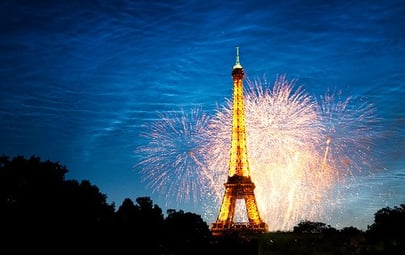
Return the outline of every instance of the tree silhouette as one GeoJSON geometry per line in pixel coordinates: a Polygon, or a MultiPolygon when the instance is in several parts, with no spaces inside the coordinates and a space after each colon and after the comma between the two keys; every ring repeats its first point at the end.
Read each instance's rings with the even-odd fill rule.
{"type": "Polygon", "coordinates": [[[114,216],[114,205],[107,204],[106,195],[101,193],[98,188],[85,179],[80,183],[74,180],[65,181],[66,168],[57,162],[41,161],[39,157],[32,156],[27,159],[21,156],[17,156],[11,160],[4,155],[0,159],[0,227],[6,236],[4,240],[5,246],[14,249],[22,248],[15,243],[30,243],[33,249],[40,252],[48,250],[52,247],[82,247],[90,249],[97,247],[99,238],[104,238],[110,227],[114,216]]]}
{"type": "Polygon", "coordinates": [[[136,222],[137,213],[138,209],[130,198],[125,198],[127,199],[124,199],[121,205],[118,209],[115,215],[117,223],[119,226],[123,227],[128,226],[126,227],[131,227],[135,226],[136,222]]]}
{"type": "Polygon", "coordinates": [[[44,224],[43,219],[51,217],[54,212],[52,206],[56,203],[50,203],[58,200],[58,194],[62,193],[61,187],[63,186],[64,176],[67,171],[65,167],[58,164],[53,163],[49,161],[41,162],[39,158],[33,156],[29,159],[19,156],[10,161],[7,157],[1,157],[0,178],[0,206],[2,215],[2,219],[1,223],[5,225],[13,225],[16,227],[34,223],[35,222],[44,224]]]}
{"type": "Polygon", "coordinates": [[[174,254],[207,254],[207,250],[209,238],[211,234],[209,227],[202,219],[201,216],[190,212],[186,212],[186,213],[182,210],[177,211],[173,209],[166,210],[168,215],[165,220],[166,232],[167,232],[166,241],[165,245],[170,252],[174,254]]]}
{"type": "Polygon", "coordinates": [[[401,205],[393,207],[386,207],[379,210],[374,214],[374,223],[368,227],[367,232],[367,237],[371,244],[373,244],[376,252],[388,252],[391,254],[405,254],[405,238],[403,233],[405,229],[405,204],[401,204],[401,205]]]}
{"type": "Polygon", "coordinates": [[[296,233],[310,233],[314,234],[319,233],[332,233],[336,232],[336,229],[335,229],[329,225],[324,224],[326,223],[318,222],[314,222],[306,220],[299,222],[299,224],[293,228],[293,232],[296,233]]]}
{"type": "Polygon", "coordinates": [[[147,254],[183,255],[188,254],[231,254],[235,255],[264,254],[342,254],[365,255],[398,254],[405,255],[405,240],[402,233],[405,228],[405,204],[392,208],[388,207],[380,209],[375,213],[374,222],[365,232],[353,227],[347,227],[339,231],[321,222],[301,221],[291,232],[279,233],[268,233],[261,236],[246,236],[235,233],[220,237],[213,237],[206,222],[199,215],[181,210],[168,209],[166,219],[160,207],[147,196],[137,197],[134,203],[130,198],[126,198],[115,212],[114,203],[108,204],[106,195],[100,192],[99,188],[88,180],[65,180],[66,167],[57,162],[41,161],[39,157],[32,156],[28,158],[18,156],[11,159],[4,155],[0,157],[0,227],[2,234],[0,241],[0,252],[6,254],[10,250],[16,253],[26,252],[26,246],[33,253],[61,253],[65,252],[84,253],[104,253],[109,250],[119,254],[131,252],[135,253],[147,251],[147,254]]]}
{"type": "Polygon", "coordinates": [[[137,250],[147,250],[149,254],[162,254],[162,250],[164,250],[163,240],[164,234],[164,217],[161,208],[153,203],[150,197],[144,196],[146,197],[138,197],[136,200],[137,204],[134,204],[130,198],[126,198],[118,209],[115,215],[117,226],[117,230],[115,234],[112,238],[117,245],[120,251],[125,252],[136,247],[137,250]]]}

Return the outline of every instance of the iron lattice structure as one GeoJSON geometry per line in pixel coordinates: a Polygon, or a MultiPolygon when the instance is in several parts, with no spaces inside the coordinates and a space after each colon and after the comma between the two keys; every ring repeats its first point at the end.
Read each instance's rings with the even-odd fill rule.
{"type": "Polygon", "coordinates": [[[247,144],[246,137],[244,108],[243,85],[244,71],[239,61],[239,49],[237,46],[236,61],[232,71],[233,85],[232,131],[229,168],[227,181],[225,184],[225,191],[219,213],[216,222],[211,224],[211,231],[214,236],[220,236],[229,232],[262,233],[266,232],[268,228],[266,223],[262,221],[259,212],[254,193],[255,186],[251,179],[249,166],[247,144]],[[238,199],[244,199],[246,208],[248,222],[234,222],[236,203],[238,199]]]}

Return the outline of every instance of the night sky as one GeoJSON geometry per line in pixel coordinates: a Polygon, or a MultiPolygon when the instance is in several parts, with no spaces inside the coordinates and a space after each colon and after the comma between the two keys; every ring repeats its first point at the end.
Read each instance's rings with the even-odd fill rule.
{"type": "Polygon", "coordinates": [[[202,213],[198,203],[179,203],[174,200],[165,201],[161,195],[148,188],[136,166],[144,155],[134,153],[139,146],[144,146],[146,142],[141,135],[163,112],[202,106],[209,114],[233,95],[231,72],[235,59],[235,47],[240,46],[240,59],[248,79],[265,78],[271,83],[279,74],[285,74],[288,79],[294,79],[311,94],[320,95],[329,89],[342,91],[345,95],[362,97],[376,108],[375,118],[381,119],[379,135],[375,140],[376,148],[370,156],[378,162],[370,175],[354,176],[357,191],[340,200],[332,222],[324,222],[335,227],[355,226],[364,229],[373,222],[374,213],[379,209],[388,206],[393,207],[405,202],[405,5],[401,0],[375,1],[208,1],[0,1],[0,153],[11,157],[36,155],[42,159],[56,161],[68,167],[67,179],[89,180],[118,207],[127,196],[133,200],[140,196],[148,196],[164,210],[173,208],[202,213]]]}

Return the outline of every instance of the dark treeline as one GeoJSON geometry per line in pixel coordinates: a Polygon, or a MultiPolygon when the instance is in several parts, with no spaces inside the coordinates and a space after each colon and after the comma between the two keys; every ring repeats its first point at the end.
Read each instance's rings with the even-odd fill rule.
{"type": "Polygon", "coordinates": [[[201,216],[193,213],[168,209],[165,216],[161,208],[148,197],[138,197],[134,201],[127,197],[117,209],[114,203],[107,204],[107,196],[87,180],[65,180],[65,174],[69,171],[58,162],[43,161],[38,157],[33,156],[29,158],[18,156],[11,159],[6,156],[0,156],[0,230],[2,234],[0,240],[0,254],[18,254],[22,252],[42,252],[57,254],[67,252],[81,253],[142,254],[168,254],[172,255],[193,254],[242,254],[246,255],[289,254],[405,254],[405,240],[403,232],[405,228],[405,204],[392,208],[383,208],[375,213],[375,221],[365,232],[352,226],[339,230],[320,222],[302,221],[290,232],[275,232],[252,236],[230,235],[219,238],[212,237],[208,224],[202,220],[201,216]]]}

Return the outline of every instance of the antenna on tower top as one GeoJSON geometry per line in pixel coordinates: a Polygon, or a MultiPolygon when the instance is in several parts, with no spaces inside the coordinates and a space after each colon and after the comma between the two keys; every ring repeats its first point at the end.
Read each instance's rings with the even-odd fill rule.
{"type": "Polygon", "coordinates": [[[239,46],[237,46],[236,49],[236,64],[240,64],[239,57],[239,46]]]}
{"type": "Polygon", "coordinates": [[[236,62],[234,66],[233,65],[233,69],[238,68],[242,68],[241,63],[240,65],[239,54],[239,46],[237,46],[236,49],[236,62]]]}

